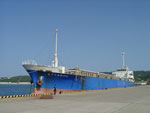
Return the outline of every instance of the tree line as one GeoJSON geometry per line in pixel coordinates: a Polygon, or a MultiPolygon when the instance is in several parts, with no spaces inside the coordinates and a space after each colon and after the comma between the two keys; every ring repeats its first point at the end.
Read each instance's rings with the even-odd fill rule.
{"type": "Polygon", "coordinates": [[[2,77],[0,78],[0,82],[30,82],[31,80],[30,76],[22,75],[24,76],[20,76],[6,77],[2,77]]]}

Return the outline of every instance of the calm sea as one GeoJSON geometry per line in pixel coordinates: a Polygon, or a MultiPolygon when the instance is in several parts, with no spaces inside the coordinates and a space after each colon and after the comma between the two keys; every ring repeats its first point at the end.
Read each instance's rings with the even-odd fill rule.
{"type": "Polygon", "coordinates": [[[12,84],[14,85],[10,84],[0,84],[0,96],[4,96],[17,95],[31,94],[31,93],[33,90],[33,86],[28,84],[24,85],[12,84]]]}

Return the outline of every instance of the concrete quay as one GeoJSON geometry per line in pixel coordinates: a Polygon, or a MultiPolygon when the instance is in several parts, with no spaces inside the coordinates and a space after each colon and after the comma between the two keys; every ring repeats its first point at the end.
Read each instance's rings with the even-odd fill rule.
{"type": "Polygon", "coordinates": [[[150,113],[150,86],[139,86],[137,87],[123,88],[113,89],[101,90],[97,91],[85,92],[71,93],[53,96],[55,97],[52,99],[39,99],[36,97],[13,98],[5,99],[0,99],[0,113],[150,113]]]}

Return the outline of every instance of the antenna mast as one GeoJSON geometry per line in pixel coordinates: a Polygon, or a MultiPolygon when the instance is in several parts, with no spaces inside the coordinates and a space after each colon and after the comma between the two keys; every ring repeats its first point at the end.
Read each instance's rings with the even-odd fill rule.
{"type": "Polygon", "coordinates": [[[56,28],[56,49],[55,47],[56,51],[55,49],[54,60],[54,67],[58,67],[58,60],[57,47],[58,34],[57,33],[58,33],[58,29],[56,28]]]}
{"type": "Polygon", "coordinates": [[[125,52],[122,52],[122,60],[123,61],[122,64],[123,62],[122,67],[124,70],[126,66],[125,65],[125,52]]]}

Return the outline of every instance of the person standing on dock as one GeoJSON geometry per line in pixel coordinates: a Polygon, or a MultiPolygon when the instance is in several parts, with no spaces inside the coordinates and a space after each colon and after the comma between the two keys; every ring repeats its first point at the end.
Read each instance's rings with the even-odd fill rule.
{"type": "Polygon", "coordinates": [[[54,95],[56,95],[56,84],[54,87],[54,95]]]}

